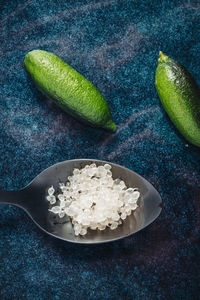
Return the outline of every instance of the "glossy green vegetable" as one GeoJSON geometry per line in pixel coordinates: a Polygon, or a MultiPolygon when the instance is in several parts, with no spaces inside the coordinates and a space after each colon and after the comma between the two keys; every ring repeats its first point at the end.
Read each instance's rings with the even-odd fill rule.
{"type": "Polygon", "coordinates": [[[32,79],[35,83],[39,90],[51,100],[53,101],[65,111],[76,118],[93,126],[100,127],[113,131],[117,130],[114,122],[112,121],[108,105],[105,99],[92,83],[90,82],[74,69],[57,56],[50,52],[39,50],[33,50],[26,55],[25,60],[25,67],[32,79]]]}
{"type": "Polygon", "coordinates": [[[190,73],[179,63],[160,52],[160,56],[158,60],[158,65],[156,70],[155,83],[158,94],[164,108],[168,114],[171,120],[183,136],[191,143],[199,147],[200,147],[200,92],[198,87],[196,83],[190,73]]]}

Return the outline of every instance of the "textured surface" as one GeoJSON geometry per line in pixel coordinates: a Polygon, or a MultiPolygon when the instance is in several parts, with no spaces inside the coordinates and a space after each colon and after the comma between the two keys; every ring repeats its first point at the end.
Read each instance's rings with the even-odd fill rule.
{"type": "Polygon", "coordinates": [[[32,50],[25,56],[24,65],[31,78],[41,92],[56,104],[62,109],[72,116],[75,116],[76,120],[82,120],[82,122],[89,123],[94,126],[106,129],[109,129],[114,132],[116,131],[116,126],[113,122],[110,115],[110,111],[107,103],[100,92],[95,88],[93,84],[65,62],[51,52],[40,50],[32,50]]]}
{"type": "Polygon", "coordinates": [[[200,91],[195,81],[185,67],[176,61],[162,54],[158,60],[158,67],[156,68],[155,83],[156,89],[163,106],[168,114],[171,120],[179,131],[187,140],[189,142],[198,147],[200,147],[200,91]]]}
{"type": "Polygon", "coordinates": [[[0,97],[0,189],[18,189],[24,186],[41,171],[50,165],[63,160],[74,158],[95,158],[109,160],[123,165],[141,174],[155,186],[163,197],[164,209],[158,220],[141,232],[131,237],[115,243],[92,247],[77,246],[55,240],[43,234],[19,208],[4,205],[0,205],[0,299],[7,299],[99,299],[197,299],[200,276],[198,263],[200,258],[199,238],[200,226],[200,150],[194,146],[188,145],[175,129],[162,108],[154,88],[154,76],[159,50],[178,60],[187,67],[200,85],[199,73],[200,65],[199,49],[200,45],[200,4],[196,1],[98,1],[82,1],[2,0],[0,4],[0,54],[1,58],[0,97]],[[69,117],[38,92],[30,81],[24,69],[23,62],[26,52],[36,48],[51,51],[60,56],[96,85],[108,101],[114,121],[118,124],[118,131],[114,134],[87,127],[69,117]]]}

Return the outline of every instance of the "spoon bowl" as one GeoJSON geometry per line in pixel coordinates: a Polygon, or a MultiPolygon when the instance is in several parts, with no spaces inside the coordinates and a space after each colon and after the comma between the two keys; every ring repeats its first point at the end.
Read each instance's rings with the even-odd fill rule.
{"type": "Polygon", "coordinates": [[[36,224],[38,226],[44,231],[52,236],[69,242],[85,244],[91,244],[104,243],[117,240],[128,236],[144,228],[154,221],[159,215],[161,211],[161,205],[162,201],[160,195],[150,183],[138,174],[122,166],[109,162],[92,159],[75,159],[61,162],[51,166],[39,174],[29,185],[18,191],[0,191],[0,203],[6,203],[16,205],[24,209],[36,224]],[[128,217],[124,220],[122,225],[118,226],[114,231],[108,228],[103,231],[95,230],[89,230],[85,236],[75,236],[72,224],[69,218],[65,217],[61,219],[56,215],[49,211],[49,203],[46,199],[47,191],[48,188],[53,185],[56,193],[59,191],[59,183],[67,181],[67,177],[72,175],[74,167],[80,169],[91,163],[94,163],[98,166],[108,163],[112,166],[113,179],[119,178],[124,181],[128,187],[136,187],[139,189],[141,196],[138,201],[139,205],[137,209],[128,217]]]}

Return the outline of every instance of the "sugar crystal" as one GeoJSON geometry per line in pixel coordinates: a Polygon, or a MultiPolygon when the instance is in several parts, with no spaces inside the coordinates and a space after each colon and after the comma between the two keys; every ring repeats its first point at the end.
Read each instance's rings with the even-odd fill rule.
{"type": "Polygon", "coordinates": [[[97,167],[94,163],[87,165],[81,169],[74,169],[72,175],[68,177],[66,184],[62,183],[59,183],[59,187],[61,191],[57,196],[53,195],[55,191],[53,185],[48,189],[46,198],[52,205],[56,203],[56,198],[59,200],[56,205],[48,210],[62,218],[66,215],[69,216],[73,225],[75,235],[86,235],[88,229],[97,230],[95,229],[104,230],[109,226],[111,230],[115,230],[131,213],[134,210],[138,207],[137,202],[140,196],[140,192],[135,188],[127,188],[125,182],[119,178],[113,179],[112,176],[111,165],[107,164],[101,165],[97,167]]]}

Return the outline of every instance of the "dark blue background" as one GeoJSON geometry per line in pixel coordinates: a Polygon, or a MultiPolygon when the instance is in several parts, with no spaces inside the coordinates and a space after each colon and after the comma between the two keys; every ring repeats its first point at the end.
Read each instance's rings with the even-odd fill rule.
{"type": "Polygon", "coordinates": [[[0,205],[0,299],[13,299],[106,299],[197,299],[200,275],[198,263],[200,258],[199,238],[200,226],[200,150],[183,139],[169,120],[160,103],[154,85],[154,79],[159,49],[184,64],[200,84],[200,1],[112,1],[16,0],[0,0],[0,168],[0,189],[18,189],[26,185],[41,171],[51,165],[63,160],[75,158],[95,158],[107,160],[121,164],[141,174],[155,186],[161,194],[164,204],[162,214],[154,223],[144,230],[133,236],[111,244],[87,247],[74,245],[57,240],[47,236],[37,228],[23,211],[18,208],[4,205],[0,205]],[[118,131],[113,135],[102,130],[90,128],[73,119],[49,102],[36,89],[25,73],[23,62],[25,54],[29,51],[37,48],[51,51],[58,55],[96,85],[108,101],[114,121],[118,124],[118,131]]]}

